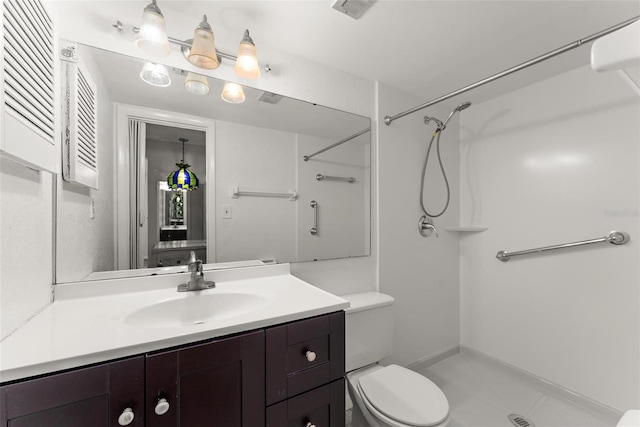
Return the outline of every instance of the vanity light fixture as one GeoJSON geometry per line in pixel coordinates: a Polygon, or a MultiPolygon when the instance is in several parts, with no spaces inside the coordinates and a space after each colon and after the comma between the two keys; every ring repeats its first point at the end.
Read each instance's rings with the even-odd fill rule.
{"type": "Polygon", "coordinates": [[[184,144],[189,140],[185,138],[179,138],[179,141],[182,142],[182,160],[175,165],[179,168],[170,174],[167,179],[167,183],[170,188],[174,190],[187,190],[192,191],[197,189],[199,185],[199,180],[195,174],[188,169],[190,165],[184,163],[184,144]]]}
{"type": "MultiPolygon", "coordinates": [[[[215,49],[215,37],[205,14],[202,20],[194,32],[194,38],[185,41],[167,36],[164,17],[156,3],[157,0],[153,0],[144,10],[141,28],[127,26],[127,29],[138,35],[136,43],[140,48],[156,56],[166,56],[170,54],[169,42],[180,46],[183,54],[192,65],[205,69],[216,69],[224,58],[235,62],[234,70],[237,75],[244,78],[255,79],[260,77],[261,71],[258,62],[255,44],[246,29],[240,44],[238,57],[215,49]]],[[[125,25],[118,19],[113,26],[120,32],[125,31],[125,25]]],[[[264,72],[271,72],[271,67],[267,64],[264,68],[264,72]]]]}
{"type": "Polygon", "coordinates": [[[156,3],[156,0],[152,0],[152,3],[146,6],[143,13],[142,23],[138,33],[138,37],[135,44],[140,48],[157,57],[165,57],[170,54],[170,50],[164,17],[156,3]]]}
{"type": "Polygon", "coordinates": [[[239,104],[244,102],[246,98],[242,86],[238,84],[230,82],[225,82],[225,84],[221,96],[222,99],[227,102],[233,104],[239,104]]]}
{"type": "Polygon", "coordinates": [[[186,90],[191,93],[198,95],[204,95],[208,93],[210,89],[206,76],[190,72],[189,72],[186,77],[184,85],[186,90]]]}
{"type": "Polygon", "coordinates": [[[146,62],[140,74],[141,79],[147,83],[154,86],[161,87],[166,87],[170,85],[171,81],[167,68],[163,65],[150,62],[146,62]]]}

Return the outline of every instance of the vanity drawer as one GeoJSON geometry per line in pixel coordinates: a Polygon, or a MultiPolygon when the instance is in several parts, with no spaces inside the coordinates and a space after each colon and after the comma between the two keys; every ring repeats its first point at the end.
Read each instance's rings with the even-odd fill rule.
{"type": "Polygon", "coordinates": [[[344,311],[334,313],[270,328],[266,330],[266,369],[267,391],[267,406],[343,377],[345,368],[344,351],[345,342],[344,327],[344,311]]]}
{"type": "Polygon", "coordinates": [[[331,383],[271,406],[267,410],[266,416],[267,420],[267,427],[305,427],[309,422],[313,425],[325,427],[345,427],[345,386],[344,379],[340,379],[331,383]]]}

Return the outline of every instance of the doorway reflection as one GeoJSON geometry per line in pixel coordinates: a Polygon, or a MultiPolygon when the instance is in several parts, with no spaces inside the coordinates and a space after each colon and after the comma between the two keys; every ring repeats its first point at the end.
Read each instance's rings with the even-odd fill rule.
{"type": "Polygon", "coordinates": [[[148,123],[146,129],[146,147],[145,158],[147,174],[148,237],[147,242],[148,260],[147,267],[161,267],[183,265],[188,262],[190,251],[195,251],[198,258],[207,263],[206,244],[205,202],[206,172],[205,132],[178,128],[148,123]],[[191,165],[190,169],[197,173],[201,184],[197,190],[190,191],[182,190],[173,190],[168,186],[167,179],[170,173],[176,169],[176,164],[181,160],[191,165]],[[179,139],[183,136],[188,138],[183,154],[179,139]]]}

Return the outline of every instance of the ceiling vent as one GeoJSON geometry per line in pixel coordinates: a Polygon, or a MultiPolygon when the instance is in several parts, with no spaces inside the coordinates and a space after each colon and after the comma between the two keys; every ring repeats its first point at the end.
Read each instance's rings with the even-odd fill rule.
{"type": "Polygon", "coordinates": [[[268,92],[263,92],[258,99],[258,101],[263,102],[270,104],[278,104],[283,97],[284,96],[276,94],[268,92]]]}
{"type": "Polygon", "coordinates": [[[332,7],[336,10],[355,19],[361,18],[364,14],[373,4],[376,0],[337,0],[332,7]]]}

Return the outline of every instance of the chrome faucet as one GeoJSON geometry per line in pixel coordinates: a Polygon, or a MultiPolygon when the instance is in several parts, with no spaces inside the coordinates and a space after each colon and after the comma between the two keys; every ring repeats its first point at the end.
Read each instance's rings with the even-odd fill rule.
{"type": "Polygon", "coordinates": [[[194,251],[191,251],[188,263],[188,270],[191,274],[190,280],[186,283],[180,284],[177,288],[177,292],[195,291],[213,288],[215,288],[215,281],[208,281],[204,280],[202,261],[197,259],[194,251]]]}

